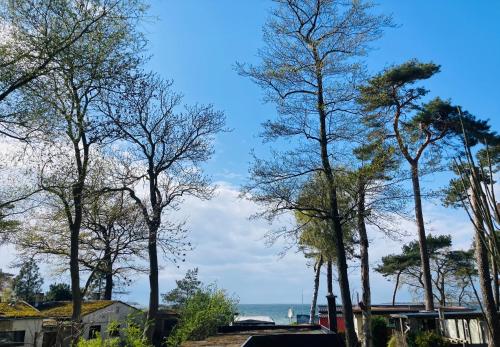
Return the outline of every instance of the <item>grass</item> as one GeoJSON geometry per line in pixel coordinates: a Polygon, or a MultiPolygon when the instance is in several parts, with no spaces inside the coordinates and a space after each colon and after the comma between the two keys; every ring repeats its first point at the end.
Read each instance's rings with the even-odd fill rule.
{"type": "MultiPolygon", "coordinates": [[[[44,316],[49,317],[60,318],[67,317],[71,317],[73,311],[71,302],[65,302],[61,305],[45,310],[42,312],[44,316]]],[[[82,316],[96,311],[103,308],[107,307],[114,303],[114,301],[106,300],[102,300],[98,301],[92,301],[82,302],[82,310],[81,312],[82,316]]]]}
{"type": "Polygon", "coordinates": [[[33,307],[23,302],[18,302],[14,305],[10,305],[9,303],[2,302],[4,303],[0,303],[0,318],[14,318],[37,317],[42,317],[42,313],[33,307]]]}

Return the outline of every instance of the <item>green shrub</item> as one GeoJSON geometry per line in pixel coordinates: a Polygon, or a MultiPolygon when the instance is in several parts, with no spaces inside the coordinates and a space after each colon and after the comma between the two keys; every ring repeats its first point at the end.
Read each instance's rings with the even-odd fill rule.
{"type": "Polygon", "coordinates": [[[373,345],[375,347],[386,347],[388,342],[389,336],[388,337],[387,327],[387,323],[385,319],[381,317],[373,317],[371,321],[371,329],[372,333],[373,345]]]}
{"type": "Polygon", "coordinates": [[[139,324],[137,323],[137,319],[133,319],[129,316],[125,326],[121,328],[118,322],[114,321],[109,323],[107,330],[109,336],[112,332],[116,334],[120,332],[121,337],[109,337],[105,340],[98,332],[96,338],[87,340],[80,338],[76,347],[149,347],[153,347],[142,340],[143,327],[143,323],[139,324]]]}
{"type": "Polygon", "coordinates": [[[201,340],[216,333],[219,326],[228,325],[232,320],[236,311],[236,307],[237,301],[233,298],[228,296],[224,290],[218,289],[215,285],[211,285],[199,290],[185,302],[184,306],[180,310],[180,317],[179,322],[167,339],[167,346],[178,346],[183,342],[187,340],[201,340]]]}
{"type": "Polygon", "coordinates": [[[388,342],[387,347],[408,347],[404,342],[404,336],[399,332],[394,332],[391,336],[388,342]]]}
{"type": "Polygon", "coordinates": [[[388,347],[399,347],[399,343],[397,342],[399,342],[397,337],[394,333],[389,340],[387,346],[388,347]]]}
{"type": "Polygon", "coordinates": [[[416,343],[415,341],[417,334],[414,332],[411,331],[406,334],[406,342],[408,347],[416,347],[416,343]]]}
{"type": "Polygon", "coordinates": [[[424,331],[426,332],[421,332],[415,335],[415,343],[416,347],[447,347],[450,345],[443,337],[432,331],[424,331]]]}
{"type": "Polygon", "coordinates": [[[120,339],[117,337],[105,339],[104,340],[98,332],[95,338],[87,340],[80,338],[77,344],[77,347],[119,347],[120,345],[120,339]]]}
{"type": "Polygon", "coordinates": [[[134,323],[128,322],[127,326],[122,330],[123,334],[123,345],[127,347],[152,347],[143,340],[143,328],[134,323]]]}

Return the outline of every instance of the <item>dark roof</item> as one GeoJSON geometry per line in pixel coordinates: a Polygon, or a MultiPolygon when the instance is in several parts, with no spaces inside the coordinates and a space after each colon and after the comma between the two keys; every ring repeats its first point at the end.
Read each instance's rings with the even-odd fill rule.
{"type": "MultiPolygon", "coordinates": [[[[473,318],[482,317],[482,312],[477,310],[463,310],[461,311],[445,311],[443,314],[445,319],[452,319],[473,318]]],[[[431,312],[425,312],[410,313],[400,314],[392,314],[391,317],[396,318],[407,318],[405,319],[411,318],[416,319],[435,318],[439,318],[439,313],[435,311],[431,312]]]]}
{"type": "MultiPolygon", "coordinates": [[[[425,310],[425,306],[421,304],[398,304],[394,305],[386,304],[381,305],[371,305],[371,313],[375,315],[403,314],[408,313],[417,313],[421,312],[425,310]]],[[[457,311],[464,312],[473,311],[475,310],[467,307],[455,306],[442,307],[444,311],[457,311]]],[[[321,314],[327,314],[327,306],[323,305],[318,305],[318,312],[321,314]]],[[[359,306],[353,306],[353,314],[360,314],[363,312],[359,306]]],[[[342,314],[342,306],[337,305],[337,314],[342,314]]]]}
{"type": "Polygon", "coordinates": [[[266,327],[253,327],[253,330],[246,330],[246,327],[225,327],[227,332],[225,333],[219,333],[204,340],[200,341],[185,341],[180,347],[239,347],[248,340],[250,336],[259,335],[296,334],[324,334],[326,333],[317,326],[268,326],[266,327]]]}

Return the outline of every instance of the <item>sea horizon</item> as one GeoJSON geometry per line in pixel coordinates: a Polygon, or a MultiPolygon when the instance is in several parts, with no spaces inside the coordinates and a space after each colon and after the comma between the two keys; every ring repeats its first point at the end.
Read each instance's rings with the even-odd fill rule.
{"type": "MultiPolygon", "coordinates": [[[[288,324],[296,321],[296,314],[310,314],[310,304],[294,304],[280,303],[278,304],[238,304],[238,314],[242,316],[268,316],[272,318],[277,325],[284,324],[288,324]],[[293,314],[291,321],[288,317],[288,311],[291,307],[293,314]]],[[[322,305],[321,303],[318,305],[322,305]]]]}

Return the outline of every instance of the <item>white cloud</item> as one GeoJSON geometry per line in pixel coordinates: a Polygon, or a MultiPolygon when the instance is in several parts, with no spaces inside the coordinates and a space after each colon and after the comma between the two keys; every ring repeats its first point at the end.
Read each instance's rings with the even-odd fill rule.
{"type": "MultiPolygon", "coordinates": [[[[198,267],[201,280],[207,283],[214,282],[238,296],[242,303],[296,303],[301,301],[303,292],[305,303],[308,303],[312,294],[313,272],[301,254],[291,251],[282,258],[277,254],[282,250],[283,242],[270,248],[266,247],[263,238],[266,232],[275,226],[270,226],[264,221],[248,220],[257,208],[252,202],[240,199],[238,188],[220,181],[216,196],[211,201],[201,201],[193,198],[187,199],[179,212],[173,213],[170,217],[176,220],[187,220],[187,227],[190,231],[189,237],[196,249],[187,254],[187,260],[177,268],[174,264],[164,261],[160,276],[160,291],[165,292],[175,287],[175,280],[182,278],[187,269],[198,267]]],[[[451,234],[455,245],[461,248],[468,248],[472,238],[472,230],[465,214],[461,211],[449,210],[427,203],[424,209],[424,215],[428,224],[427,229],[434,234],[451,234]]],[[[389,239],[380,233],[370,230],[370,258],[372,267],[377,264],[382,256],[400,251],[402,243],[389,239]]],[[[373,303],[390,302],[394,285],[378,274],[371,272],[373,303]]],[[[124,299],[146,305],[148,300],[148,280],[146,275],[137,275],[128,295],[124,299]]],[[[352,297],[356,300],[356,292],[361,296],[359,269],[357,265],[351,266],[350,279],[352,297]]],[[[1,247],[0,267],[5,268],[13,257],[13,247],[1,247]]],[[[402,229],[413,232],[417,229],[412,221],[402,221],[400,224],[402,229]]],[[[402,289],[398,294],[398,300],[410,300],[410,295],[402,289]]],[[[323,275],[320,296],[320,303],[324,301],[326,290],[323,275]]],[[[406,237],[403,242],[417,238],[414,232],[412,236],[406,237]]],[[[339,293],[337,285],[335,291],[339,293]]]]}

